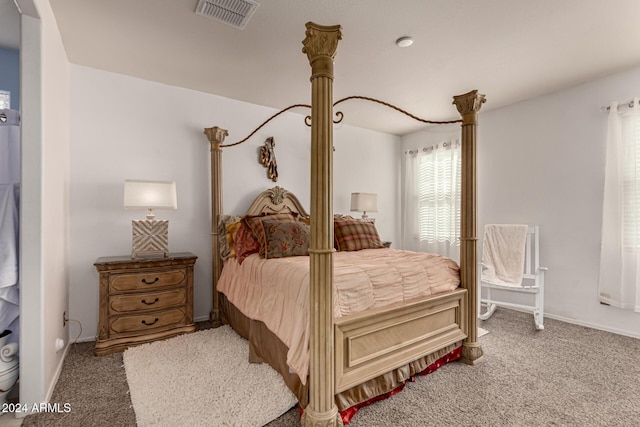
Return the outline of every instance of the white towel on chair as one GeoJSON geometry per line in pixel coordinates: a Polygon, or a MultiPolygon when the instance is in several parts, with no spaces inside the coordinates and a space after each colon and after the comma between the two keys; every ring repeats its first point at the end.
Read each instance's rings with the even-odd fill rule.
{"type": "Polygon", "coordinates": [[[528,229],[528,225],[510,224],[486,224],[485,228],[482,259],[482,265],[481,280],[485,282],[496,284],[516,286],[520,286],[522,282],[525,254],[526,237],[528,229]]]}

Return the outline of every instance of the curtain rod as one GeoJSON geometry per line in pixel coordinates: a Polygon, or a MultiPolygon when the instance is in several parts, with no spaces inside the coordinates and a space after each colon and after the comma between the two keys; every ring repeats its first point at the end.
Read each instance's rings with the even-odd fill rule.
{"type": "MultiPolygon", "coordinates": [[[[634,100],[631,100],[627,102],[622,104],[619,104],[618,107],[624,107],[633,108],[634,104],[634,100]]],[[[600,109],[600,111],[609,111],[611,107],[609,106],[602,106],[600,109]]]]}

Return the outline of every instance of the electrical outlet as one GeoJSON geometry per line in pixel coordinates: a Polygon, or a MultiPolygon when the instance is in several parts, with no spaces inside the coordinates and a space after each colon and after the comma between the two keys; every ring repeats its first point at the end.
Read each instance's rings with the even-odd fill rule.
{"type": "Polygon", "coordinates": [[[63,327],[66,327],[67,320],[66,311],[66,309],[63,313],[63,327]]]}

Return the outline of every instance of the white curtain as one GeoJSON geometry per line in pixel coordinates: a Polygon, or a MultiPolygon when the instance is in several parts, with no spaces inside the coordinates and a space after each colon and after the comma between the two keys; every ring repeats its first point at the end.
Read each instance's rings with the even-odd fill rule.
{"type": "Polygon", "coordinates": [[[459,262],[460,197],[461,163],[459,140],[451,140],[434,146],[411,149],[405,153],[403,189],[403,244],[405,249],[416,251],[436,253],[449,257],[459,262]]]}
{"type": "Polygon", "coordinates": [[[623,105],[620,109],[617,103],[612,103],[609,111],[607,142],[601,254],[599,285],[599,297],[601,302],[617,307],[640,312],[640,107],[636,98],[631,109],[623,105]]]}

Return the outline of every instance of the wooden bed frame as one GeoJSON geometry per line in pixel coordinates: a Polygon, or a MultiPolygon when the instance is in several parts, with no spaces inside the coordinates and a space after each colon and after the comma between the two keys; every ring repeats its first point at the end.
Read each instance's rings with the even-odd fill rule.
{"type": "MultiPolygon", "coordinates": [[[[462,118],[461,132],[462,156],[461,244],[460,259],[461,289],[415,300],[403,305],[395,305],[333,319],[333,146],[333,59],[342,36],[340,26],[322,26],[307,22],[303,51],[307,55],[312,69],[311,138],[311,193],[310,298],[310,349],[309,402],[303,413],[302,424],[308,426],[342,426],[334,396],[338,393],[412,361],[462,341],[462,361],[469,364],[479,363],[484,353],[477,341],[477,312],[476,137],[477,113],[486,98],[476,90],[454,97],[454,102],[462,118]]],[[[216,325],[220,324],[219,298],[216,287],[222,268],[218,240],[227,237],[218,235],[218,220],[222,213],[222,149],[227,130],[217,127],[204,129],[211,145],[213,301],[211,319],[216,325]]],[[[286,190],[277,187],[259,194],[247,213],[289,211],[306,213],[297,198],[286,190]]]]}

